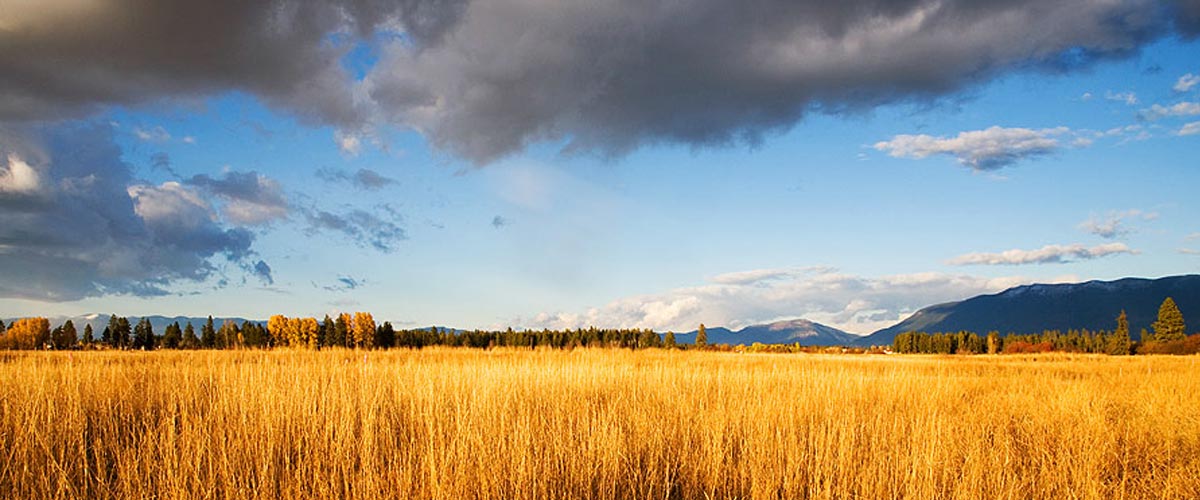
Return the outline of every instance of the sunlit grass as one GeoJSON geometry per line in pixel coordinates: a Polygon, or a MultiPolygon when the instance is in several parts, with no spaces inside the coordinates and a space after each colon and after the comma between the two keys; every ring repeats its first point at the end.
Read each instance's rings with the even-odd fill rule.
{"type": "Polygon", "coordinates": [[[759,355],[703,352],[599,350],[549,351],[428,349],[420,351],[268,351],[0,353],[0,491],[10,498],[445,498],[1193,498],[1200,489],[1200,374],[1195,357],[1011,356],[937,357],[907,356],[759,355]]]}

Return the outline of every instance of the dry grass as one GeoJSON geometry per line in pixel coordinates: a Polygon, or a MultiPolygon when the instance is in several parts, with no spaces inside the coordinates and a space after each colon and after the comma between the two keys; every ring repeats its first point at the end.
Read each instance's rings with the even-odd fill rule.
{"type": "Polygon", "coordinates": [[[528,352],[433,349],[385,352],[324,351],[103,353],[0,353],[0,492],[11,498],[537,498],[1194,498],[1200,490],[1200,375],[1194,357],[988,356],[969,357],[770,355],[686,352],[593,350],[528,352]]]}

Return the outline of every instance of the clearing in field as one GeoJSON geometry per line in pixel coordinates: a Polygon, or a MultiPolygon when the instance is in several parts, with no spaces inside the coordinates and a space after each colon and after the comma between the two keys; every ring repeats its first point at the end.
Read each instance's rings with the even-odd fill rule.
{"type": "Polygon", "coordinates": [[[902,356],[748,355],[706,352],[582,349],[563,351],[431,349],[415,351],[297,351],[0,353],[0,491],[13,498],[410,498],[415,499],[524,498],[1189,498],[1200,489],[1200,375],[1194,357],[1010,356],[940,357],[902,356]]]}

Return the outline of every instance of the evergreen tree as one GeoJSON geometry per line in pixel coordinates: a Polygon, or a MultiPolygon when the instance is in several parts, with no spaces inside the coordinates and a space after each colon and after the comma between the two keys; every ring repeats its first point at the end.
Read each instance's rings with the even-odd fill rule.
{"type": "Polygon", "coordinates": [[[139,321],[134,330],[134,335],[131,346],[135,349],[148,350],[152,350],[155,345],[155,337],[153,332],[153,328],[150,322],[147,318],[143,317],[139,321]]]}
{"type": "Polygon", "coordinates": [[[161,343],[164,348],[173,349],[178,348],[182,340],[182,332],[178,322],[174,322],[166,327],[161,343]]]}
{"type": "Polygon", "coordinates": [[[1131,348],[1131,340],[1126,312],[1123,309],[1117,319],[1117,327],[1113,335],[1108,338],[1106,349],[1107,353],[1113,355],[1129,355],[1131,348]]]}
{"type": "Polygon", "coordinates": [[[375,341],[375,346],[381,348],[390,348],[395,346],[396,342],[396,334],[394,328],[389,321],[385,321],[383,325],[378,328],[375,341]]]}
{"type": "Polygon", "coordinates": [[[697,334],[694,345],[699,348],[703,348],[707,346],[708,339],[707,336],[706,328],[704,324],[700,324],[698,329],[697,334]]]}
{"type": "Polygon", "coordinates": [[[104,344],[115,347],[115,334],[119,327],[119,318],[115,314],[111,315],[107,325],[102,335],[101,340],[104,344]]]}
{"type": "Polygon", "coordinates": [[[638,339],[637,346],[640,348],[652,348],[661,346],[661,338],[651,329],[646,329],[641,332],[638,339]]]}
{"type": "Polygon", "coordinates": [[[665,335],[664,342],[664,346],[668,349],[673,349],[677,348],[677,344],[674,332],[669,330],[665,335]]]}
{"type": "Polygon", "coordinates": [[[183,331],[182,338],[180,342],[180,347],[184,349],[195,349],[199,347],[201,343],[195,332],[193,325],[189,321],[183,331]]]}
{"type": "Polygon", "coordinates": [[[93,332],[93,328],[89,322],[85,326],[82,339],[82,343],[85,348],[90,346],[94,341],[93,332]]]}
{"type": "Polygon", "coordinates": [[[1159,341],[1166,341],[1183,340],[1186,336],[1186,328],[1183,316],[1181,312],[1171,297],[1167,297],[1162,303],[1158,312],[1158,320],[1151,325],[1154,330],[1154,340],[1159,341]]]}
{"type": "Polygon", "coordinates": [[[331,331],[333,327],[333,322],[329,315],[326,314],[318,331],[317,343],[318,347],[325,347],[329,346],[329,339],[331,331]]]}
{"type": "Polygon", "coordinates": [[[131,335],[132,329],[127,317],[120,317],[118,320],[118,328],[113,332],[114,341],[119,348],[128,348],[131,343],[131,335]]]}
{"type": "Polygon", "coordinates": [[[350,329],[348,318],[350,316],[344,313],[339,315],[335,321],[334,326],[333,334],[330,339],[330,344],[334,346],[343,347],[347,347],[350,339],[349,333],[350,329]]]}
{"type": "Polygon", "coordinates": [[[72,320],[67,320],[62,327],[61,342],[63,344],[61,348],[69,348],[75,346],[78,342],[78,337],[76,328],[72,320]]]}
{"type": "Polygon", "coordinates": [[[1,319],[0,322],[0,333],[4,333],[6,331],[6,327],[3,321],[1,319]]]}
{"type": "Polygon", "coordinates": [[[207,319],[206,323],[202,326],[201,331],[200,342],[202,347],[210,349],[212,348],[216,348],[218,343],[216,332],[213,322],[213,318],[210,314],[207,319]]]}

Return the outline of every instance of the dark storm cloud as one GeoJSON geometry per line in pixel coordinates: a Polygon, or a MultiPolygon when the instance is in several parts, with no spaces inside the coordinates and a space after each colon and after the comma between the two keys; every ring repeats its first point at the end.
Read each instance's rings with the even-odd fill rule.
{"type": "Polygon", "coordinates": [[[335,169],[327,168],[323,168],[316,171],[316,176],[323,180],[331,182],[345,182],[363,190],[378,190],[395,183],[394,179],[382,175],[372,170],[363,168],[353,173],[335,169]]]}
{"type": "Polygon", "coordinates": [[[338,33],[354,37],[365,37],[384,24],[403,27],[412,43],[430,43],[458,18],[462,8],[456,1],[416,0],[393,2],[378,0],[288,1],[219,0],[198,2],[167,0],[98,0],[87,2],[47,1],[6,2],[0,22],[0,113],[0,121],[32,120],[81,115],[103,104],[136,104],[163,98],[203,95],[230,90],[240,90],[256,94],[272,105],[289,110],[306,119],[341,125],[357,123],[364,119],[351,94],[349,77],[338,62],[347,47],[337,45],[338,33]]]}
{"type": "Polygon", "coordinates": [[[1189,32],[1197,1],[1168,4],[1146,0],[1118,2],[1081,0],[1048,2],[1029,0],[992,1],[856,0],[838,2],[765,0],[697,0],[649,3],[609,0],[567,2],[496,0],[472,3],[461,23],[439,45],[419,48],[394,45],[363,83],[387,121],[411,125],[424,133],[436,146],[483,164],[539,141],[567,141],[567,149],[618,155],[647,144],[674,143],[701,146],[757,143],[770,134],[788,129],[808,113],[856,113],[884,103],[935,99],[1010,71],[1069,71],[1102,59],[1125,56],[1175,28],[1189,32]]]}
{"type": "Polygon", "coordinates": [[[849,0],[840,2],[776,0],[689,0],[650,3],[625,0],[492,0],[481,2],[424,0],[238,1],[97,0],[84,3],[18,1],[5,5],[0,36],[0,122],[83,115],[106,104],[132,104],[242,90],[307,121],[331,125],[352,133],[388,125],[416,128],[438,148],[482,164],[541,141],[563,142],[569,150],[618,155],[647,144],[668,143],[702,146],[754,143],[792,126],[809,113],[857,113],[885,103],[934,100],[1011,71],[1071,71],[1101,59],[1128,56],[1149,42],[1175,32],[1187,38],[1200,34],[1200,1],[1014,0],[849,0]],[[367,40],[382,57],[356,83],[340,61],[351,47],[367,40]]]}
{"type": "Polygon", "coordinates": [[[218,256],[240,263],[252,255],[253,235],[244,229],[224,227],[217,222],[211,206],[195,191],[174,181],[152,186],[134,181],[130,166],[121,160],[121,152],[114,142],[112,128],[104,125],[80,125],[45,128],[0,129],[0,234],[0,297],[61,301],[107,294],[163,295],[173,283],[204,280],[217,271],[211,259],[218,256]]]}

